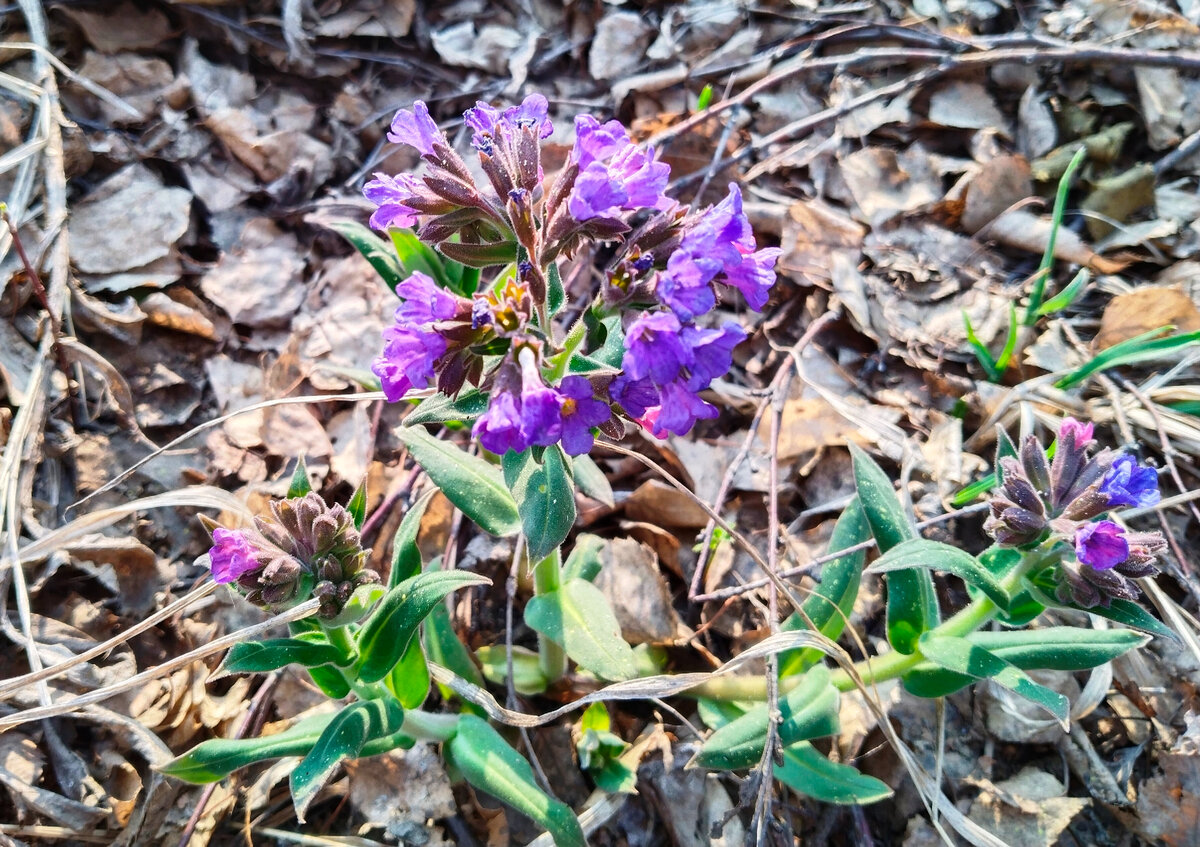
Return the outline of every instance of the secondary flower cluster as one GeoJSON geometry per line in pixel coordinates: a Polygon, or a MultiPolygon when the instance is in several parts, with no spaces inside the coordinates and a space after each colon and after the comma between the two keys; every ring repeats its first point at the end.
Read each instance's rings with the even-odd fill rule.
{"type": "Polygon", "coordinates": [[[548,188],[544,187],[540,143],[553,132],[546,99],[536,94],[503,111],[481,102],[463,116],[489,190],[480,187],[421,101],[395,115],[388,139],[417,149],[428,168],[422,176],[376,174],[363,191],[377,207],[370,221],[375,228],[416,227],[418,237],[449,258],[472,267],[502,269],[476,290],[448,291],[443,281],[416,272],[396,288],[403,301],[384,337],[384,350],[372,365],[389,400],[397,401],[414,389],[432,386],[454,398],[468,383],[489,394],[487,409],[475,421],[473,432],[485,448],[497,453],[558,444],[572,456],[590,451],[597,426],[619,437],[623,429],[616,417],[634,419],[660,437],[688,432],[698,419],[716,417],[717,409],[698,396],[732,367],[732,350],[746,335],[735,323],[707,329],[696,322],[716,306],[719,290],[738,290],[751,309],[763,309],[775,279],[776,248],[758,249],[736,184],[718,205],[691,212],[666,195],[670,167],[633,142],[623,124],[580,114],[575,120],[575,139],[566,163],[548,188]],[[564,298],[558,263],[590,243],[616,243],[596,300],[581,305],[586,316],[562,338],[552,321],[564,298]],[[614,344],[613,334],[624,335],[624,345],[614,344]]]}
{"type": "Polygon", "coordinates": [[[1019,458],[1006,457],[999,460],[1002,484],[990,503],[991,514],[983,528],[1002,546],[1029,548],[1039,544],[1065,542],[1073,555],[1066,555],[1059,569],[1058,599],[1088,608],[1109,604],[1112,598],[1136,599],[1140,591],[1130,580],[1157,574],[1156,560],[1167,548],[1162,534],[1130,532],[1102,515],[1123,507],[1148,507],[1160,502],[1157,475],[1153,468],[1140,466],[1132,456],[1107,449],[1088,455],[1096,444],[1093,425],[1066,418],[1060,426],[1053,460],[1048,460],[1043,446],[1031,435],[1022,443],[1019,458]]]}
{"type": "Polygon", "coordinates": [[[358,586],[380,582],[380,576],[365,566],[369,551],[363,549],[360,536],[352,517],[341,504],[329,505],[314,491],[303,496],[270,502],[270,518],[255,517],[254,529],[230,530],[205,520],[214,541],[208,557],[214,582],[232,584],[253,604],[277,612],[295,606],[313,596],[320,600],[319,616],[326,618],[335,618],[358,586]]]}

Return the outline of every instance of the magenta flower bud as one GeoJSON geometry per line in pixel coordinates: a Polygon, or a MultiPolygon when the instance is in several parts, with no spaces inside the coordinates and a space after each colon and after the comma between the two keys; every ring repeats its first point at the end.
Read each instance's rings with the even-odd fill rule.
{"type": "Polygon", "coordinates": [[[244,575],[259,568],[259,564],[255,559],[255,550],[245,532],[216,528],[212,534],[214,544],[210,551],[211,569],[214,581],[222,584],[234,582],[244,575]]]}

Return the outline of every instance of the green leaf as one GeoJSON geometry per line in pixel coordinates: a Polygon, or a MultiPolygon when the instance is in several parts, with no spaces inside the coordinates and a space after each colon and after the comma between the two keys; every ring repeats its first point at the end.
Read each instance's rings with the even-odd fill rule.
{"type": "Polygon", "coordinates": [[[356,529],[361,530],[365,521],[366,513],[366,483],[365,478],[356,489],[347,504],[346,509],[353,519],[356,529]]]}
{"type": "Polygon", "coordinates": [[[335,700],[339,700],[347,696],[351,690],[351,686],[344,676],[337,668],[328,666],[307,667],[307,672],[317,687],[327,696],[335,700]]]}
{"type": "Polygon", "coordinates": [[[316,643],[297,638],[284,638],[235,644],[230,650],[214,676],[229,674],[265,672],[278,669],[293,663],[309,667],[342,664],[345,658],[339,649],[328,643],[316,643]]]}
{"type": "Polygon", "coordinates": [[[504,478],[516,502],[521,519],[529,556],[533,561],[542,560],[563,543],[575,523],[576,511],[574,496],[574,486],[567,469],[564,457],[558,444],[545,450],[540,465],[536,460],[531,449],[518,454],[511,451],[503,458],[504,478]]]}
{"type": "Polygon", "coordinates": [[[708,108],[713,98],[714,90],[712,84],[706,84],[698,96],[695,111],[700,112],[708,108]]]}
{"type": "MultiPolygon", "coordinates": [[[[1044,669],[1070,671],[1089,669],[1108,662],[1127,651],[1145,644],[1149,637],[1141,633],[1122,629],[1101,630],[1063,626],[1046,629],[971,633],[966,640],[1022,670],[1044,669]]],[[[903,677],[904,688],[916,696],[927,697],[945,696],[976,681],[976,677],[942,668],[931,662],[921,662],[903,677]]]]}
{"type": "Polygon", "coordinates": [[[367,683],[379,681],[390,672],[404,654],[420,623],[441,600],[452,591],[471,585],[490,584],[490,580],[478,574],[455,570],[429,572],[404,581],[388,592],[356,637],[360,658],[357,665],[358,679],[367,683]]]}
{"type": "Polygon", "coordinates": [[[1000,355],[996,360],[996,369],[1002,374],[1006,371],[1016,348],[1019,332],[1019,328],[1014,305],[1010,301],[1009,306],[1009,326],[1005,344],[1000,355]]]}
{"type": "MultiPolygon", "coordinates": [[[[530,696],[542,693],[548,685],[548,680],[541,670],[540,659],[536,652],[520,646],[512,646],[513,687],[520,694],[530,696]]],[[[476,652],[476,656],[481,666],[483,675],[489,681],[495,684],[502,685],[506,683],[508,670],[508,657],[505,644],[481,646],[476,652]]]]}
{"type": "Polygon", "coordinates": [[[498,536],[512,535],[520,530],[521,520],[515,502],[505,486],[499,469],[479,457],[470,455],[457,447],[434,437],[419,427],[400,427],[396,432],[413,456],[447,498],[469,518],[490,534],[498,536]]]}
{"type": "Polygon", "coordinates": [[[919,648],[924,657],[941,668],[976,679],[993,679],[996,683],[1042,708],[1065,724],[1069,716],[1069,703],[1066,697],[1034,681],[1026,672],[966,638],[962,638],[924,633],[919,640],[919,648]]]}
{"type": "MultiPolygon", "coordinates": [[[[1009,601],[1008,609],[998,614],[998,619],[1004,626],[1015,627],[1024,626],[1034,620],[1045,610],[1046,606],[1035,598],[1027,587],[1022,587],[1009,601]]],[[[1020,552],[1012,548],[1005,548],[994,545],[981,552],[977,558],[980,564],[996,577],[1001,578],[1007,575],[1019,564],[1023,557],[1020,552]]],[[[983,595],[979,590],[968,584],[968,592],[973,601],[983,595]]]]}
{"type": "Polygon", "coordinates": [[[1110,368],[1162,357],[1200,342],[1200,330],[1162,338],[1154,338],[1173,327],[1164,326],[1118,343],[1102,351],[1085,364],[1055,383],[1055,388],[1066,389],[1084,381],[1094,374],[1110,368]]]}
{"type": "Polygon", "coordinates": [[[451,280],[445,269],[442,259],[429,247],[422,242],[411,229],[390,228],[389,233],[397,257],[403,268],[405,279],[418,271],[432,278],[441,286],[451,288],[451,280]]]}
{"type": "Polygon", "coordinates": [[[611,731],[611,721],[608,711],[603,702],[598,701],[591,704],[587,707],[581,716],[580,723],[580,730],[584,732],[591,730],[599,732],[606,732],[611,731]]]}
{"type": "MultiPolygon", "coordinates": [[[[908,570],[890,574],[887,579],[887,632],[889,641],[898,652],[911,655],[916,649],[917,640],[922,633],[936,626],[940,619],[936,594],[930,572],[923,570],[908,570]]],[[[855,481],[859,499],[880,553],[884,553],[901,543],[918,537],[893,488],[891,481],[874,460],[855,445],[851,444],[855,481]]]]}
{"type": "Polygon", "coordinates": [[[297,818],[301,823],[309,805],[329,780],[338,766],[345,761],[359,757],[368,740],[388,735],[399,730],[403,721],[403,709],[393,700],[385,698],[357,702],[343,708],[330,722],[305,757],[290,774],[289,783],[297,818]]]}
{"type": "Polygon", "coordinates": [[[986,345],[978,337],[968,314],[966,310],[962,310],[966,339],[971,347],[978,362],[984,370],[989,382],[998,383],[1004,374],[997,368],[995,360],[991,355],[986,345]]]}
{"type": "Polygon", "coordinates": [[[286,494],[286,499],[291,499],[303,497],[312,491],[311,483],[305,461],[303,455],[297,460],[297,464],[290,481],[288,490],[286,494]]]}
{"type": "Polygon", "coordinates": [[[334,716],[327,714],[304,719],[286,731],[265,737],[244,739],[216,739],[205,741],[160,768],[161,773],[194,784],[217,782],[241,768],[260,761],[289,756],[302,756],[310,751],[334,716]]]}
{"type": "Polygon", "coordinates": [[[586,840],[577,818],[568,806],[548,795],[538,787],[530,764],[515,750],[485,721],[473,715],[462,715],[456,735],[445,747],[452,762],[472,786],[493,796],[530,818],[548,831],[558,847],[586,847],[586,840]]]}
{"type": "Polygon", "coordinates": [[[1089,270],[1085,267],[1080,269],[1068,285],[1052,298],[1048,299],[1036,310],[1035,315],[1039,317],[1046,316],[1066,309],[1075,301],[1090,280],[1089,270]]]}
{"type": "Polygon", "coordinates": [[[385,594],[385,589],[380,583],[366,583],[355,588],[349,599],[335,617],[324,622],[326,627],[340,627],[359,622],[385,594]]]}
{"type": "Polygon", "coordinates": [[[554,317],[559,313],[565,303],[566,297],[565,290],[557,262],[552,262],[547,269],[547,305],[549,317],[554,317]]]}
{"type": "Polygon", "coordinates": [[[634,678],[638,671],[632,648],[622,638],[618,622],[604,594],[591,583],[581,579],[567,580],[558,590],[532,597],[526,605],[524,616],[526,624],[561,647],[567,655],[583,668],[606,680],[621,681],[634,678]]]}
{"type": "Polygon", "coordinates": [[[460,393],[456,399],[439,393],[421,401],[419,405],[404,418],[404,426],[414,426],[418,424],[426,424],[452,422],[471,423],[478,419],[486,410],[489,402],[489,394],[475,389],[470,389],[460,393]]]}
{"type": "Polygon", "coordinates": [[[372,266],[390,289],[394,291],[398,284],[408,276],[393,250],[389,249],[387,243],[367,227],[354,221],[332,221],[327,226],[347,240],[372,266]]]}
{"type": "Polygon", "coordinates": [[[635,771],[618,759],[614,758],[608,760],[599,768],[590,769],[589,772],[598,788],[609,793],[616,794],[624,793],[629,794],[636,793],[637,775],[635,771]]]}
{"type": "Polygon", "coordinates": [[[572,579],[580,579],[592,582],[602,569],[603,563],[601,556],[601,550],[609,543],[606,539],[590,534],[582,534],[577,536],[573,547],[563,566],[562,577],[563,581],[568,581],[572,579]]]}
{"type": "MultiPolygon", "coordinates": [[[[835,642],[841,635],[858,593],[866,553],[865,549],[823,563],[820,582],[801,606],[804,614],[794,613],[783,623],[783,630],[797,630],[809,628],[804,616],[823,634],[835,642]]],[[[828,547],[829,552],[835,552],[862,543],[870,538],[870,528],[859,502],[856,497],[845,509],[835,525],[828,547]]],[[[815,648],[803,648],[780,653],[779,666],[781,676],[790,676],[802,671],[825,654],[815,648]]]]}
{"type": "MultiPolygon", "coordinates": [[[[478,686],[483,686],[484,680],[467,647],[462,643],[454,629],[448,612],[444,604],[438,604],[432,609],[425,622],[423,643],[429,660],[448,669],[458,676],[478,686]]],[[[444,697],[448,699],[453,695],[452,689],[439,687],[444,697]]]]}
{"type": "Polygon", "coordinates": [[[585,453],[571,458],[572,472],[579,491],[611,508],[615,506],[615,498],[611,487],[605,475],[592,458],[585,453]]]}
{"type": "Polygon", "coordinates": [[[1046,282],[1053,265],[1057,235],[1062,222],[1071,181],[1087,154],[1086,144],[1076,152],[1060,179],[1053,208],[1050,233],[1035,279],[1024,321],[1026,326],[1033,326],[1041,306],[1046,282]]]}
{"type": "MultiPolygon", "coordinates": [[[[779,708],[782,719],[778,727],[778,736],[783,747],[788,747],[800,741],[836,734],[838,730],[838,692],[830,683],[830,672],[824,665],[816,665],[807,671],[796,686],[780,699],[779,708]]],[[[695,760],[695,764],[712,769],[740,769],[754,766],[761,760],[766,740],[768,714],[766,704],[762,702],[714,732],[704,743],[695,760]]]]}
{"type": "Polygon", "coordinates": [[[814,748],[808,741],[802,741],[783,750],[783,764],[774,764],[774,777],[797,792],[811,797],[821,802],[844,805],[863,805],[877,802],[892,796],[893,791],[879,779],[862,773],[852,766],[833,762],[814,748]]]}
{"type": "Polygon", "coordinates": [[[418,709],[427,697],[432,682],[420,639],[412,639],[398,662],[386,678],[386,685],[405,709],[418,709]]]}
{"type": "Polygon", "coordinates": [[[388,588],[393,588],[400,583],[421,573],[423,566],[421,552],[417,543],[421,522],[432,497],[437,493],[436,489],[432,489],[417,500],[405,515],[394,537],[388,588]]]}
{"type": "Polygon", "coordinates": [[[927,569],[943,571],[957,576],[969,585],[979,589],[1002,610],[1008,608],[1009,597],[995,576],[974,557],[964,551],[950,545],[921,538],[913,538],[890,549],[872,564],[869,570],[876,573],[894,574],[907,569],[927,569]]]}

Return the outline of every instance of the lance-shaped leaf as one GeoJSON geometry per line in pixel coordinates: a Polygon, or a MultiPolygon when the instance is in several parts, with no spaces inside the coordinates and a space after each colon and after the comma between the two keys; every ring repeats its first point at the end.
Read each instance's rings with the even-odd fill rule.
{"type": "Polygon", "coordinates": [[[565,304],[566,296],[565,290],[557,262],[552,262],[549,266],[547,273],[547,304],[548,312],[551,317],[556,316],[565,304]]]}
{"type": "Polygon", "coordinates": [[[389,232],[396,256],[402,266],[405,278],[418,271],[434,279],[440,286],[453,288],[453,281],[447,271],[442,260],[432,249],[419,239],[411,229],[390,228],[389,232]]]}
{"type": "Polygon", "coordinates": [[[472,423],[486,412],[490,394],[474,389],[465,390],[455,398],[439,393],[421,401],[419,405],[404,418],[405,426],[414,426],[418,424],[442,423],[451,422],[472,423]]]}
{"type": "MultiPolygon", "coordinates": [[[[779,708],[782,719],[778,727],[778,735],[781,745],[786,748],[800,741],[831,735],[838,731],[838,692],[830,683],[830,672],[824,665],[816,665],[807,671],[796,686],[779,700],[779,708]]],[[[768,713],[764,702],[717,730],[706,741],[694,760],[699,766],[715,769],[740,769],[755,766],[761,759],[766,741],[768,713]]]]}
{"type": "Polygon", "coordinates": [[[453,445],[434,437],[420,427],[400,427],[396,432],[417,461],[447,498],[467,516],[487,532],[497,536],[513,535],[520,530],[521,520],[516,504],[505,486],[500,470],[479,457],[470,455],[453,445]]]}
{"type": "Polygon", "coordinates": [[[892,796],[893,790],[879,779],[861,772],[849,765],[833,762],[806,741],[802,741],[783,750],[783,764],[775,763],[774,774],[776,778],[796,791],[826,803],[845,805],[863,805],[877,802],[892,796]]]}
{"type": "Polygon", "coordinates": [[[162,773],[190,783],[201,784],[219,781],[235,771],[256,762],[289,756],[304,756],[310,751],[334,716],[326,714],[314,716],[301,721],[286,731],[265,737],[241,739],[212,739],[201,743],[185,754],[159,768],[162,773]]]}
{"type": "Polygon", "coordinates": [[[546,557],[565,540],[576,519],[573,482],[569,474],[560,448],[556,445],[545,450],[540,464],[533,456],[532,449],[519,454],[510,451],[503,459],[504,478],[517,504],[530,558],[536,561],[546,557]]]}
{"type": "Polygon", "coordinates": [[[389,588],[393,588],[401,582],[420,573],[423,565],[420,550],[417,543],[420,525],[426,510],[437,490],[433,489],[420,497],[405,515],[394,537],[389,582],[389,588]]]}
{"type": "MultiPolygon", "coordinates": [[[[530,696],[544,692],[549,683],[542,669],[538,653],[520,646],[512,646],[511,660],[514,690],[523,695],[530,696]]],[[[509,654],[504,644],[482,646],[475,652],[485,678],[493,684],[502,685],[506,683],[509,667],[509,654]]]]}
{"type": "MultiPolygon", "coordinates": [[[[795,612],[783,623],[783,630],[800,630],[812,626],[835,642],[842,632],[858,593],[867,550],[863,549],[824,563],[821,572],[821,581],[801,606],[802,614],[795,612]]],[[[870,539],[870,528],[858,500],[854,499],[845,509],[835,525],[828,548],[831,553],[857,545],[870,539]]],[[[789,676],[801,671],[825,655],[814,647],[784,652],[779,659],[780,676],[789,676]]]]}
{"type": "Polygon", "coordinates": [[[386,242],[365,226],[355,221],[340,220],[327,223],[328,227],[346,239],[371,265],[390,289],[394,291],[400,282],[408,276],[394,250],[389,247],[386,242]]]}
{"type": "Polygon", "coordinates": [[[229,674],[266,672],[281,668],[293,663],[310,668],[326,665],[348,664],[341,650],[328,643],[314,642],[297,638],[283,638],[252,642],[245,642],[234,645],[209,681],[229,674]]]}
{"type": "Polygon", "coordinates": [[[586,840],[577,818],[568,806],[545,793],[536,783],[532,769],[528,762],[515,750],[485,721],[473,715],[463,715],[454,738],[446,746],[448,757],[473,787],[495,797],[530,818],[549,832],[558,847],[586,847],[586,840]]]}
{"type": "Polygon", "coordinates": [[[309,752],[290,774],[289,784],[298,821],[304,822],[306,809],[342,762],[359,757],[368,741],[390,735],[399,731],[403,722],[403,710],[393,699],[385,698],[358,702],[345,707],[333,717],[309,752]]]}
{"type": "Polygon", "coordinates": [[[360,657],[356,669],[359,680],[369,683],[379,681],[390,672],[404,654],[420,623],[441,600],[452,591],[469,585],[490,584],[490,580],[480,575],[457,570],[430,572],[405,580],[387,593],[377,608],[357,634],[357,645],[360,657]]]}
{"type": "Polygon", "coordinates": [[[312,491],[311,483],[304,458],[302,456],[298,459],[296,467],[291,478],[286,496],[289,499],[298,498],[304,496],[312,491]]]}
{"type": "Polygon", "coordinates": [[[619,624],[605,595],[591,583],[581,579],[569,579],[557,590],[534,596],[527,603],[524,616],[527,625],[562,648],[567,655],[583,668],[604,679],[618,681],[633,679],[637,674],[637,666],[633,650],[621,635],[619,624]]]}
{"type": "MultiPolygon", "coordinates": [[[[431,684],[431,678],[423,649],[419,639],[412,639],[401,658],[386,678],[386,685],[405,709],[415,709],[420,707],[427,697],[431,684]]],[[[434,608],[441,608],[440,604],[434,608]]]]}
{"type": "Polygon", "coordinates": [[[876,573],[892,574],[911,569],[926,569],[943,571],[957,576],[969,585],[980,590],[1000,609],[1008,609],[1009,598],[998,579],[974,557],[964,551],[950,545],[921,538],[915,538],[899,544],[889,550],[873,563],[869,570],[876,573]]]}
{"type": "Polygon", "coordinates": [[[938,667],[976,679],[989,679],[1047,711],[1066,727],[1069,716],[1069,703],[1066,697],[1036,682],[1024,671],[997,655],[965,638],[926,633],[920,637],[919,647],[923,656],[938,667]]]}
{"type": "Polygon", "coordinates": [[[1181,639],[1175,632],[1134,602],[1122,599],[1112,599],[1108,607],[1100,605],[1092,608],[1084,608],[1074,604],[1066,604],[1059,602],[1055,594],[1054,573],[1051,567],[1024,579],[1024,583],[1034,597],[1046,605],[1055,608],[1068,608],[1093,614],[1154,635],[1171,639],[1179,643],[1181,639]]]}
{"type": "MultiPolygon", "coordinates": [[[[1044,669],[1070,671],[1089,669],[1104,664],[1131,649],[1144,645],[1150,638],[1143,633],[1121,629],[1101,630],[1061,626],[1047,629],[973,633],[965,637],[969,642],[1022,670],[1044,669]]],[[[903,685],[909,692],[922,697],[936,697],[948,695],[976,681],[976,677],[944,669],[931,662],[921,662],[903,677],[903,685]]]]}
{"type": "Polygon", "coordinates": [[[580,579],[592,582],[600,572],[603,566],[601,555],[603,549],[609,542],[599,536],[585,533],[576,536],[573,548],[563,565],[562,577],[565,582],[574,579],[580,579]]]}
{"type": "Polygon", "coordinates": [[[349,501],[347,502],[346,509],[354,521],[355,528],[361,530],[366,518],[367,492],[366,487],[366,480],[364,479],[355,490],[349,501]]]}
{"type": "MultiPolygon", "coordinates": [[[[887,579],[887,629],[889,641],[898,652],[911,655],[916,649],[916,643],[921,634],[937,625],[940,617],[931,573],[923,570],[906,570],[889,575],[887,579]]],[[[855,481],[859,499],[880,552],[884,553],[901,543],[919,537],[902,507],[886,474],[865,452],[851,443],[855,481]]]]}
{"type": "Polygon", "coordinates": [[[604,473],[587,454],[582,454],[571,459],[572,474],[580,491],[592,498],[610,507],[615,506],[615,498],[611,487],[604,473]]]}

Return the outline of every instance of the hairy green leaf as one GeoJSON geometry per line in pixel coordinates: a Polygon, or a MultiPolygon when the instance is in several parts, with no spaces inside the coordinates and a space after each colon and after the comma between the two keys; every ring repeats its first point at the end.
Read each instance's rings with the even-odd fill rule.
{"type": "Polygon", "coordinates": [[[484,530],[495,536],[513,535],[521,529],[521,519],[512,496],[506,488],[500,470],[479,457],[470,455],[457,447],[434,437],[420,427],[400,427],[397,431],[398,436],[406,445],[415,459],[449,500],[484,530]]]}
{"type": "Polygon", "coordinates": [[[503,459],[504,477],[517,506],[526,540],[529,557],[533,560],[541,560],[562,544],[573,526],[576,516],[573,481],[570,476],[561,450],[557,444],[545,450],[540,463],[534,458],[532,449],[519,454],[510,451],[503,459]]]}
{"type": "Polygon", "coordinates": [[[891,548],[872,564],[869,570],[876,573],[892,574],[908,569],[929,569],[943,571],[957,576],[969,585],[979,589],[1002,610],[1008,607],[1009,597],[994,575],[973,556],[960,549],[947,544],[920,538],[914,538],[891,548]]]}
{"type": "Polygon", "coordinates": [[[527,603],[524,616],[527,625],[562,648],[566,654],[583,668],[606,680],[621,681],[634,678],[638,671],[632,648],[621,636],[619,624],[604,594],[591,583],[581,579],[570,579],[555,591],[533,596],[527,603]]]}

